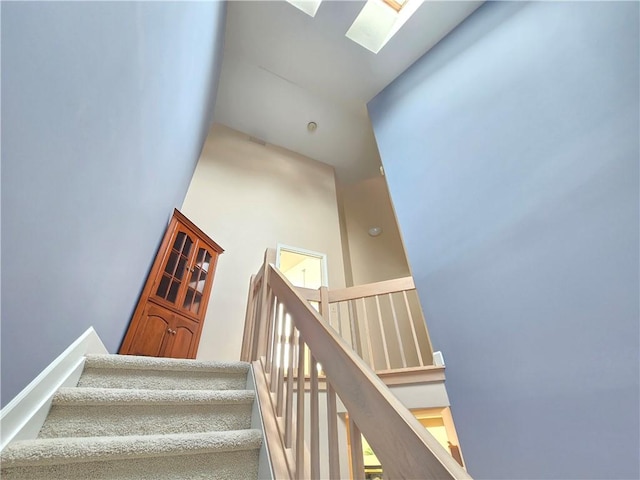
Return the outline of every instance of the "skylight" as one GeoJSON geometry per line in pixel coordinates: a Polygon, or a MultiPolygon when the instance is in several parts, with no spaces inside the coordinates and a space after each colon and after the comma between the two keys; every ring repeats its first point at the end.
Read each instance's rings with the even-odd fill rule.
{"type": "MultiPolygon", "coordinates": [[[[323,0],[285,0],[289,3],[310,16],[314,17],[322,1],[323,0]]],[[[395,1],[391,0],[389,1],[395,1]]]]}
{"type": "Polygon", "coordinates": [[[374,53],[378,53],[384,46],[399,30],[425,0],[367,0],[366,4],[346,34],[347,37],[374,53]]]}

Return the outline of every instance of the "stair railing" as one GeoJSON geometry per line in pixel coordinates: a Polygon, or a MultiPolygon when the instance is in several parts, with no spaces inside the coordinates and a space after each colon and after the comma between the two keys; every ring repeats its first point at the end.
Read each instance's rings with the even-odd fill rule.
{"type": "Polygon", "coordinates": [[[363,461],[362,436],[366,439],[382,465],[386,478],[426,479],[467,479],[472,478],[400,402],[365,362],[323,317],[328,315],[328,301],[320,301],[320,312],[316,311],[308,302],[269,261],[273,254],[268,251],[262,269],[251,280],[242,358],[252,363],[268,449],[275,478],[291,479],[350,478],[364,480],[365,474],[363,461]],[[348,466],[341,463],[341,452],[346,447],[350,452],[348,466]],[[348,437],[344,442],[339,432],[346,432],[348,437]],[[325,399],[326,405],[321,406],[320,397],[325,399]],[[308,383],[304,372],[309,372],[308,383]]]}
{"type": "Polygon", "coordinates": [[[433,350],[412,276],[368,284],[330,290],[323,288],[315,290],[295,288],[306,300],[322,302],[328,314],[323,316],[329,323],[378,374],[405,369],[419,369],[433,365],[433,350]]]}

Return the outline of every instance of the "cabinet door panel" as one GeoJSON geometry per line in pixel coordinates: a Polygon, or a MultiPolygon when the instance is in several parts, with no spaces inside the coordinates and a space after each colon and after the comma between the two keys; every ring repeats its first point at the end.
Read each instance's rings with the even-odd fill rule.
{"type": "Polygon", "coordinates": [[[165,356],[173,358],[191,358],[191,351],[195,349],[195,341],[197,337],[197,332],[199,327],[199,323],[187,319],[176,316],[173,329],[176,333],[172,334],[171,344],[167,346],[165,356]]]}
{"type": "Polygon", "coordinates": [[[136,334],[127,354],[150,356],[161,356],[164,347],[168,339],[169,332],[169,327],[173,319],[173,313],[153,305],[149,304],[145,310],[142,317],[136,334]]]}

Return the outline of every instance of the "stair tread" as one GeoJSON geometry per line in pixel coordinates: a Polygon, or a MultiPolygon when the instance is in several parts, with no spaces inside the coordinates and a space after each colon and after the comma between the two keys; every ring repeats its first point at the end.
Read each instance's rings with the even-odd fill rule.
{"type": "Polygon", "coordinates": [[[67,387],[59,389],[53,398],[53,405],[108,405],[112,406],[123,405],[143,405],[147,404],[170,405],[181,404],[185,405],[208,404],[248,404],[254,402],[255,394],[252,390],[168,390],[134,389],[90,387],[67,387]]]}
{"type": "Polygon", "coordinates": [[[191,433],[97,437],[70,437],[15,441],[8,445],[1,454],[1,461],[3,468],[78,463],[135,458],[144,458],[173,455],[186,455],[259,449],[262,442],[261,430],[247,429],[243,430],[191,433]]]}
{"type": "Polygon", "coordinates": [[[238,361],[209,361],[185,359],[178,359],[125,355],[86,355],[85,368],[106,369],[154,370],[171,371],[187,371],[246,374],[249,369],[249,363],[238,361]]]}

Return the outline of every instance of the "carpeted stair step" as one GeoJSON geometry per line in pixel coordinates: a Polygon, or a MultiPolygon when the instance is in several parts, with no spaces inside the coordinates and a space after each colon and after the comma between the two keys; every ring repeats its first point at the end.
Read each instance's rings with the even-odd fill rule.
{"type": "Polygon", "coordinates": [[[39,434],[39,438],[161,434],[250,429],[252,407],[255,395],[253,391],[245,390],[143,390],[100,388],[62,388],[55,394],[50,412],[39,434]]]}
{"type": "Polygon", "coordinates": [[[249,364],[245,362],[225,362],[176,359],[123,355],[87,355],[83,373],[77,386],[81,387],[116,388],[174,390],[245,390],[249,364]]]}
{"type": "Polygon", "coordinates": [[[213,478],[224,480],[243,480],[257,477],[259,449],[261,445],[262,433],[258,430],[238,430],[238,431],[115,437],[59,438],[18,441],[12,443],[3,450],[1,458],[2,469],[0,477],[4,480],[54,480],[58,479],[73,480],[127,479],[132,480],[208,479],[213,478]]]}

